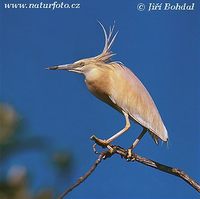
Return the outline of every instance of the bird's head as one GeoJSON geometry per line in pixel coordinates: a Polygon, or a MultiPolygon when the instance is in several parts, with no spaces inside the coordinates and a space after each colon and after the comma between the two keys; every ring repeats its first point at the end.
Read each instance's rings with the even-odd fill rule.
{"type": "Polygon", "coordinates": [[[82,59],[75,62],[71,64],[67,64],[49,67],[46,69],[53,70],[63,70],[70,71],[78,73],[85,74],[93,68],[97,66],[111,62],[111,58],[114,54],[110,50],[113,43],[116,37],[118,32],[113,35],[114,25],[113,25],[112,29],[111,26],[108,35],[103,25],[99,22],[103,30],[105,38],[105,43],[104,48],[101,54],[97,56],[89,58],[82,59]]]}
{"type": "Polygon", "coordinates": [[[94,62],[95,61],[91,59],[93,58],[89,58],[87,59],[82,59],[75,62],[71,64],[67,64],[55,66],[49,67],[46,69],[53,70],[63,70],[79,73],[83,74],[87,72],[87,69],[88,71],[90,67],[91,68],[94,62]]]}

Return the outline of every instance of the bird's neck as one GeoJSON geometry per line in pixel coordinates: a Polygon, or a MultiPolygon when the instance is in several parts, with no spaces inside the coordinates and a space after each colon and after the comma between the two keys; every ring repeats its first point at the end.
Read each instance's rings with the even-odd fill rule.
{"type": "Polygon", "coordinates": [[[85,73],[84,76],[85,74],[85,81],[87,86],[89,90],[98,89],[97,86],[101,90],[102,87],[106,87],[109,83],[110,75],[109,76],[110,72],[109,69],[104,68],[100,67],[95,67],[85,73]]]}

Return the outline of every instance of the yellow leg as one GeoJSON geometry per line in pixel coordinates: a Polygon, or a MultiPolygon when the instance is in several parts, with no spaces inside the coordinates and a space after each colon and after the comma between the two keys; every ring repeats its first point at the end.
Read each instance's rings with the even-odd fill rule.
{"type": "Polygon", "coordinates": [[[108,145],[114,140],[120,136],[127,131],[130,127],[129,115],[125,112],[123,111],[121,112],[124,114],[126,122],[125,127],[121,130],[111,137],[109,139],[105,140],[100,139],[93,135],[91,138],[93,141],[94,139],[96,143],[100,145],[108,148],[109,150],[110,148],[108,145]]]}
{"type": "Polygon", "coordinates": [[[128,158],[131,158],[132,154],[132,150],[136,147],[139,142],[145,134],[147,131],[146,127],[145,129],[144,127],[143,130],[141,133],[133,143],[129,149],[128,150],[128,158]]]}
{"type": "Polygon", "coordinates": [[[114,135],[105,141],[109,144],[110,143],[117,138],[127,131],[130,127],[129,115],[125,112],[123,111],[121,112],[124,114],[126,122],[125,127],[114,135]]]}
{"type": "Polygon", "coordinates": [[[133,150],[142,138],[147,131],[146,127],[145,129],[144,127],[143,130],[141,133],[133,143],[131,147],[129,148],[133,150]]]}
{"type": "Polygon", "coordinates": [[[123,113],[125,117],[126,123],[125,127],[114,135],[108,139],[107,140],[103,140],[96,138],[100,144],[101,145],[105,146],[106,147],[108,145],[114,140],[120,136],[127,131],[130,127],[129,115],[125,112],[123,110],[122,113],[123,113]]]}

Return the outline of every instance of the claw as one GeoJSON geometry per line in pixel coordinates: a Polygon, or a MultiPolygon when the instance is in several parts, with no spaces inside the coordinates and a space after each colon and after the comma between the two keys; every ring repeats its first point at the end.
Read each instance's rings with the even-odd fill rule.
{"type": "Polygon", "coordinates": [[[95,154],[99,154],[99,153],[96,149],[96,143],[92,146],[93,148],[93,150],[95,154]]]}
{"type": "Polygon", "coordinates": [[[107,145],[108,150],[109,148],[109,153],[112,154],[113,154],[115,150],[113,149],[114,148],[109,145],[107,145]]]}
{"type": "Polygon", "coordinates": [[[127,151],[127,158],[130,159],[132,158],[132,149],[129,148],[127,151]]]}
{"type": "Polygon", "coordinates": [[[127,154],[126,158],[127,156],[127,161],[134,161],[135,159],[133,152],[132,154],[132,149],[130,148],[128,149],[127,150],[127,154]]]}

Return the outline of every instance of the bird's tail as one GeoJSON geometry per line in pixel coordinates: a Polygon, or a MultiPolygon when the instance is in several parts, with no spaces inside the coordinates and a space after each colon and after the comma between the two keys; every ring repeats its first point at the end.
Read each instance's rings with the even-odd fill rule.
{"type": "Polygon", "coordinates": [[[156,144],[159,144],[159,140],[160,138],[158,136],[151,132],[149,132],[151,136],[156,144]]]}
{"type": "Polygon", "coordinates": [[[162,141],[158,136],[151,132],[149,132],[151,136],[155,143],[155,144],[159,144],[160,139],[161,140],[162,142],[162,143],[165,142],[167,145],[168,148],[169,140],[168,138],[167,141],[163,141],[163,139],[162,141]]]}

